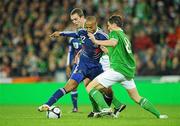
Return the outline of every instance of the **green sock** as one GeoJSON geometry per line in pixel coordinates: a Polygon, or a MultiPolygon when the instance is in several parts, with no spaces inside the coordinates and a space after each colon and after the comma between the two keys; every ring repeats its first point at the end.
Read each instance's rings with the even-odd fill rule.
{"type": "Polygon", "coordinates": [[[105,108],[109,108],[109,107],[105,101],[102,94],[99,92],[101,91],[99,91],[94,88],[90,90],[92,91],[89,92],[89,94],[96,102],[101,109],[105,108]]]}
{"type": "Polygon", "coordinates": [[[116,109],[120,107],[122,104],[113,94],[113,98],[112,102],[114,105],[116,109]]]}
{"type": "Polygon", "coordinates": [[[154,107],[152,103],[145,98],[141,98],[140,102],[138,104],[143,108],[150,112],[158,118],[160,116],[160,112],[154,107]]]}
{"type": "Polygon", "coordinates": [[[98,105],[97,104],[91,96],[89,94],[89,98],[91,102],[93,108],[93,112],[99,112],[100,111],[98,105]]]}

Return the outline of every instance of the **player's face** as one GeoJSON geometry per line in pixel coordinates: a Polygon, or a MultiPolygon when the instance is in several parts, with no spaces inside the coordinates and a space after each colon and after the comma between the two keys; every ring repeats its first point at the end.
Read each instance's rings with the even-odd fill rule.
{"type": "Polygon", "coordinates": [[[85,29],[86,28],[88,32],[93,33],[96,31],[97,27],[97,26],[96,22],[86,21],[85,25],[85,29]]]}
{"type": "Polygon", "coordinates": [[[81,18],[78,14],[74,13],[76,14],[71,15],[71,17],[70,17],[73,23],[79,27],[81,26],[81,22],[82,18],[81,20],[82,16],[81,18]]]}

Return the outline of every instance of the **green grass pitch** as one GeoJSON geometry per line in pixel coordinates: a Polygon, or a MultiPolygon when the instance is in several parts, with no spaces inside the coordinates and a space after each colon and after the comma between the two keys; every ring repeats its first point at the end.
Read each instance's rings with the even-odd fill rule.
{"type": "Polygon", "coordinates": [[[17,106],[19,105],[13,106],[14,105],[9,106],[1,105],[0,108],[0,126],[180,126],[180,106],[175,105],[169,106],[164,106],[166,105],[161,106],[157,106],[158,109],[169,116],[169,118],[165,120],[156,119],[155,117],[138,106],[136,105],[130,105],[123,111],[118,119],[108,118],[109,117],[99,118],[87,118],[87,114],[91,111],[91,107],[83,105],[79,106],[79,112],[77,113],[71,113],[72,106],[68,105],[64,105],[60,106],[61,109],[63,113],[62,118],[58,119],[47,119],[44,112],[38,112],[37,110],[37,106],[17,106]]]}

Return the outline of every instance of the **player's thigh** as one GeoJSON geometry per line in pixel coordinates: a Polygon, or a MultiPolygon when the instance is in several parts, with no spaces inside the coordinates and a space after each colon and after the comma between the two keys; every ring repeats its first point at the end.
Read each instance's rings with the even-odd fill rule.
{"type": "Polygon", "coordinates": [[[136,87],[135,83],[133,79],[129,80],[128,81],[125,77],[123,81],[121,81],[121,85],[126,89],[129,90],[135,88],[136,88],[136,87]]]}
{"type": "Polygon", "coordinates": [[[88,78],[85,78],[83,81],[86,88],[87,86],[91,80],[88,78]]]}
{"type": "Polygon", "coordinates": [[[129,95],[135,102],[140,102],[138,101],[142,98],[141,97],[139,94],[134,81],[133,79],[129,80],[126,80],[120,83],[124,86],[122,87],[125,87],[129,95]]]}
{"type": "Polygon", "coordinates": [[[95,80],[105,87],[107,88],[112,86],[114,84],[118,82],[124,81],[125,79],[125,77],[121,74],[118,72],[117,72],[112,69],[109,69],[107,70],[101,74],[96,77],[95,80]]]}

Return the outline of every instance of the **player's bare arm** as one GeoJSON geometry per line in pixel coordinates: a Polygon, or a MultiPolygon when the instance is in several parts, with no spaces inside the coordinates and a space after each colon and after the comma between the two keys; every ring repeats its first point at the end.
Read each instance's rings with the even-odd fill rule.
{"type": "Polygon", "coordinates": [[[88,34],[89,38],[93,41],[92,42],[98,45],[105,46],[111,46],[115,47],[117,45],[118,41],[116,39],[104,40],[96,40],[93,34],[88,32],[88,34]]]}
{"type": "Polygon", "coordinates": [[[60,31],[56,31],[50,35],[50,38],[55,38],[60,36],[60,31]]]}

